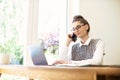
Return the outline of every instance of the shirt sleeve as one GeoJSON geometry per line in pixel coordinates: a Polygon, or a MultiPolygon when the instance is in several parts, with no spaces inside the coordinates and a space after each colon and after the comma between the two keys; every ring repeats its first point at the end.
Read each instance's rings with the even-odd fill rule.
{"type": "Polygon", "coordinates": [[[98,65],[102,64],[104,51],[104,45],[102,40],[99,40],[96,46],[96,50],[95,51],[92,59],[83,60],[79,61],[71,61],[71,63],[76,64],[91,64],[98,65]]]}
{"type": "Polygon", "coordinates": [[[59,56],[59,60],[67,60],[65,61],[71,60],[71,53],[72,47],[74,43],[75,42],[71,42],[69,46],[70,47],[64,46],[63,46],[61,51],[60,52],[59,56]]]}

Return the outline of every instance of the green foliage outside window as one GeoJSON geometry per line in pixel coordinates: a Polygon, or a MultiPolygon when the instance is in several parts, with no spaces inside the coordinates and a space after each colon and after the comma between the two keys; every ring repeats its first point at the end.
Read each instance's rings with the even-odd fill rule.
{"type": "Polygon", "coordinates": [[[0,0],[0,53],[7,54],[9,54],[13,56],[14,57],[14,61],[15,60],[21,61],[22,59],[23,52],[21,44],[19,44],[19,32],[22,26],[23,15],[22,17],[21,13],[23,9],[22,3],[21,2],[23,1],[19,0],[0,0]]]}

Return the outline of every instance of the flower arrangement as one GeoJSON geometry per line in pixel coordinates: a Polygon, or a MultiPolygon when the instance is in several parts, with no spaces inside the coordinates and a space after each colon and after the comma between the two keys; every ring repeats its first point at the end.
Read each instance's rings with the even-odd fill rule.
{"type": "Polygon", "coordinates": [[[39,41],[40,40],[41,40],[41,44],[44,48],[45,49],[45,53],[51,54],[55,55],[58,54],[59,44],[59,36],[58,38],[59,34],[57,33],[49,32],[47,33],[41,33],[39,41]]]}

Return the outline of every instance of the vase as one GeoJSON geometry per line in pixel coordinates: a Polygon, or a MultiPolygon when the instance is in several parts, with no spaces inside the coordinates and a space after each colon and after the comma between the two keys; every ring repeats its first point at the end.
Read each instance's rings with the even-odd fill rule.
{"type": "Polygon", "coordinates": [[[8,54],[0,54],[0,65],[10,64],[10,55],[8,54]]]}

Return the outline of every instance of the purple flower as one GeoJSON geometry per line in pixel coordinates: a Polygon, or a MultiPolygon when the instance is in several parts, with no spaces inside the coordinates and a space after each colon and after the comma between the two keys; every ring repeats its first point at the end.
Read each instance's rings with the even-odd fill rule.
{"type": "Polygon", "coordinates": [[[49,52],[55,53],[56,50],[58,50],[59,42],[59,34],[57,33],[50,32],[46,33],[41,33],[41,37],[40,35],[41,38],[40,39],[42,40],[42,44],[46,50],[48,49],[51,51],[49,52]],[[51,49],[49,49],[49,48],[50,48],[51,49]]]}

